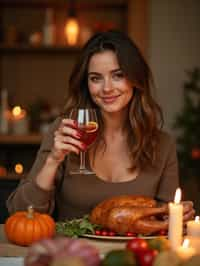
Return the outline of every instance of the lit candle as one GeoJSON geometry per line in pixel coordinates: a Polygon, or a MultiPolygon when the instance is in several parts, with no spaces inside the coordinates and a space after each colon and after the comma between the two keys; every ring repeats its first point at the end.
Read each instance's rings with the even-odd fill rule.
{"type": "Polygon", "coordinates": [[[182,260],[186,260],[188,259],[194,255],[195,255],[195,249],[193,247],[189,246],[189,239],[185,239],[182,245],[181,247],[180,245],[179,249],[178,247],[176,251],[178,255],[182,260]]]}
{"type": "Polygon", "coordinates": [[[19,106],[15,106],[12,110],[12,130],[13,134],[26,134],[28,131],[28,122],[27,115],[26,111],[19,106]]]}
{"type": "Polygon", "coordinates": [[[195,220],[191,221],[188,221],[187,224],[187,235],[192,236],[200,237],[200,218],[198,215],[197,217],[196,215],[195,220]]]}
{"type": "Polygon", "coordinates": [[[197,255],[198,253],[200,256],[200,237],[191,236],[187,236],[187,238],[188,238],[190,242],[190,246],[193,247],[197,255]]]}
{"type": "Polygon", "coordinates": [[[23,164],[19,163],[17,163],[14,168],[15,169],[15,173],[21,175],[19,174],[23,174],[23,164]]]}
{"type": "Polygon", "coordinates": [[[176,248],[180,246],[182,242],[183,226],[183,207],[181,203],[180,205],[181,197],[181,190],[179,187],[176,191],[174,201],[174,203],[169,202],[169,224],[168,237],[170,242],[171,248],[175,250],[176,248]]]}

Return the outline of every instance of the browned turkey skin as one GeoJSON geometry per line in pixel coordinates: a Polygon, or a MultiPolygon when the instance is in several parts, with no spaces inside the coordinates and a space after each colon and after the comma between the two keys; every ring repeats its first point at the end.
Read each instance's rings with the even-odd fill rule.
{"type": "Polygon", "coordinates": [[[98,204],[92,211],[90,217],[90,222],[101,225],[104,228],[114,231],[119,234],[123,235],[128,232],[133,232],[139,234],[152,234],[157,232],[168,228],[168,222],[160,219],[160,216],[168,212],[168,208],[167,204],[160,207],[156,207],[157,204],[155,200],[151,198],[140,196],[124,195],[116,196],[106,200],[98,204]]]}

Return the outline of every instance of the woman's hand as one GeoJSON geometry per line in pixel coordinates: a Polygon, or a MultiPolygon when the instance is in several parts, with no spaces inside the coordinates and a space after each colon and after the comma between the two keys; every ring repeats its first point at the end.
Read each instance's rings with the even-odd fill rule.
{"type": "MultiPolygon", "coordinates": [[[[183,222],[185,223],[190,220],[194,219],[195,211],[193,207],[193,202],[191,201],[183,201],[181,202],[183,206],[183,222]]],[[[165,220],[169,220],[169,215],[167,214],[163,216],[164,221],[165,220]]]]}
{"type": "Polygon", "coordinates": [[[63,119],[60,124],[57,131],[55,131],[54,136],[54,140],[53,147],[47,158],[47,159],[44,165],[36,177],[36,182],[38,186],[45,190],[51,190],[54,185],[56,170],[60,163],[64,160],[65,156],[71,152],[75,152],[75,153],[79,154],[80,149],[84,150],[86,148],[84,143],[81,142],[81,133],[78,129],[77,126],[76,121],[69,119],[63,119]]]}
{"type": "Polygon", "coordinates": [[[54,160],[58,162],[62,162],[64,160],[65,156],[72,152],[79,154],[80,149],[83,150],[87,147],[86,146],[80,139],[81,139],[81,132],[78,130],[76,121],[75,121],[71,119],[63,119],[61,122],[59,127],[57,131],[55,131],[54,136],[54,145],[50,154],[51,158],[54,160]]]}
{"type": "Polygon", "coordinates": [[[189,220],[190,220],[194,219],[195,211],[193,207],[193,202],[191,201],[182,201],[183,207],[183,221],[186,222],[189,220]]]}

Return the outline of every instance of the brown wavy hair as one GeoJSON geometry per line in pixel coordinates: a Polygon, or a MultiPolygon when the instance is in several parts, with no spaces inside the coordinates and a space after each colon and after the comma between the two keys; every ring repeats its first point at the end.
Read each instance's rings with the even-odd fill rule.
{"type": "Polygon", "coordinates": [[[69,86],[66,104],[64,108],[64,113],[68,113],[72,107],[88,107],[97,108],[99,121],[100,125],[97,139],[95,143],[96,147],[98,146],[99,140],[103,140],[104,123],[97,105],[91,99],[88,87],[88,66],[91,56],[95,54],[106,50],[110,50],[114,51],[117,57],[119,65],[128,80],[137,85],[134,89],[133,97],[129,105],[129,115],[124,126],[127,132],[127,141],[132,162],[130,170],[139,169],[149,166],[153,166],[157,156],[157,147],[159,136],[163,123],[163,116],[161,108],[155,101],[152,96],[152,88],[154,88],[154,84],[152,74],[149,67],[135,43],[124,33],[117,31],[109,31],[107,32],[97,33],[86,43],[81,52],[79,58],[72,71],[69,81],[69,86]]]}

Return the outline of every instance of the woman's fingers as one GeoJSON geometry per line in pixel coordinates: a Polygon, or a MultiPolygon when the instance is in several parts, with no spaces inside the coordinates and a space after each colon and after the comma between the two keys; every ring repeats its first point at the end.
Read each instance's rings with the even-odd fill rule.
{"type": "Polygon", "coordinates": [[[193,202],[191,201],[184,201],[182,202],[183,206],[183,212],[186,213],[193,209],[193,202]]]}
{"type": "Polygon", "coordinates": [[[183,219],[185,222],[189,220],[194,219],[195,211],[193,207],[193,205],[194,205],[192,201],[184,201],[182,202],[183,206],[184,219],[183,217],[183,219]]]}
{"type": "Polygon", "coordinates": [[[73,153],[79,154],[79,149],[75,146],[68,144],[63,143],[59,141],[55,141],[54,146],[51,152],[51,157],[56,161],[60,162],[64,160],[65,156],[69,154],[71,152],[75,152],[73,153]]]}
{"type": "Polygon", "coordinates": [[[62,151],[64,155],[65,154],[66,155],[71,152],[76,152],[74,153],[79,154],[79,149],[77,147],[70,144],[66,144],[61,142],[57,142],[56,144],[55,142],[55,149],[58,150],[62,151]]]}
{"type": "MultiPolygon", "coordinates": [[[[185,223],[190,220],[194,219],[195,213],[195,209],[194,211],[193,205],[194,205],[192,201],[184,201],[182,202],[183,208],[183,219],[184,223],[185,223]]],[[[164,215],[163,218],[164,220],[168,220],[169,218],[169,216],[168,215],[164,215]]]]}
{"type": "Polygon", "coordinates": [[[185,222],[189,220],[193,220],[195,215],[195,210],[193,209],[185,213],[183,219],[185,222]]]}
{"type": "Polygon", "coordinates": [[[76,129],[68,126],[62,125],[57,129],[59,130],[55,131],[55,137],[56,135],[71,136],[75,138],[79,139],[81,138],[81,134],[80,131],[79,131],[76,129]]]}
{"type": "Polygon", "coordinates": [[[77,127],[76,121],[69,119],[63,119],[58,129],[55,131],[54,136],[54,154],[55,154],[59,157],[64,158],[62,157],[72,152],[77,153],[78,155],[80,150],[84,150],[86,149],[86,145],[80,140],[81,138],[81,132],[76,129],[77,127]]]}
{"type": "Polygon", "coordinates": [[[186,206],[190,208],[193,208],[194,205],[192,201],[182,201],[183,206],[185,207],[186,206]]]}
{"type": "Polygon", "coordinates": [[[67,118],[64,118],[66,119],[62,119],[61,123],[64,125],[74,127],[72,128],[77,128],[77,122],[78,121],[67,118]]]}
{"type": "MultiPolygon", "coordinates": [[[[83,142],[80,141],[80,139],[75,138],[68,135],[59,135],[59,134],[55,136],[55,145],[59,146],[57,147],[63,149],[64,147],[64,149],[68,147],[72,146],[73,150],[74,152],[74,148],[73,147],[76,147],[78,149],[78,153],[80,149],[83,150],[85,150],[86,146],[83,142]]],[[[69,151],[71,150],[69,147],[69,151]]]]}

